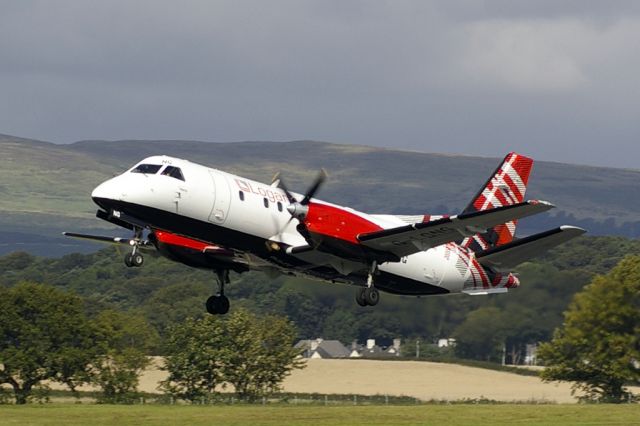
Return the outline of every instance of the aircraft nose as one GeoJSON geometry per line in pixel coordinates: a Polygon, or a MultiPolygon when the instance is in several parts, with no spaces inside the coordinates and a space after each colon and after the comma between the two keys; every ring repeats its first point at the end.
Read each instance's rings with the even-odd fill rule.
{"type": "Polygon", "coordinates": [[[92,192],[91,196],[96,204],[101,205],[105,201],[114,201],[116,200],[121,201],[125,199],[127,195],[126,192],[125,187],[119,183],[117,178],[113,178],[106,181],[97,186],[92,192]]]}

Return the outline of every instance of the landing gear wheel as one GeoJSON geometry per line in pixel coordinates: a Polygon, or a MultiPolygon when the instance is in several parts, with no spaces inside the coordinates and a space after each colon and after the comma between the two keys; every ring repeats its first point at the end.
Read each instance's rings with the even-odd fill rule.
{"type": "Polygon", "coordinates": [[[143,229],[137,226],[134,230],[134,237],[129,242],[132,248],[132,252],[124,256],[124,262],[127,267],[140,267],[144,264],[144,259],[143,255],[138,252],[139,245],[143,245],[148,244],[148,241],[144,242],[142,240],[143,233],[143,229]]]}
{"type": "Polygon", "coordinates": [[[368,306],[364,298],[364,291],[367,290],[363,288],[359,288],[358,290],[357,288],[355,299],[358,305],[363,307],[368,306]]]}
{"type": "Polygon", "coordinates": [[[124,262],[127,267],[140,267],[143,265],[144,261],[144,257],[139,253],[130,253],[126,255],[125,254],[124,262]]]}
{"type": "Polygon", "coordinates": [[[136,253],[131,255],[131,262],[134,267],[140,267],[142,266],[144,262],[144,258],[142,254],[138,253],[136,253]]]}
{"type": "Polygon", "coordinates": [[[222,315],[227,314],[229,310],[230,306],[230,304],[229,299],[225,296],[221,295],[223,296],[219,296],[218,303],[218,313],[222,315]]]}
{"type": "Polygon", "coordinates": [[[206,304],[206,309],[208,313],[213,315],[217,314],[217,296],[212,296],[207,299],[205,306],[206,304]]]}
{"type": "Polygon", "coordinates": [[[366,304],[370,306],[374,306],[378,304],[379,300],[379,294],[378,290],[373,287],[369,287],[364,290],[362,296],[366,304]]]}
{"type": "Polygon", "coordinates": [[[224,294],[224,288],[225,284],[230,282],[228,270],[215,270],[216,276],[217,276],[218,290],[217,294],[208,298],[206,302],[206,308],[208,313],[214,315],[223,315],[228,313],[230,305],[229,299],[224,294]]]}
{"type": "Polygon", "coordinates": [[[215,295],[208,298],[206,302],[206,308],[208,313],[214,315],[219,315],[217,314],[223,315],[228,313],[230,305],[229,301],[227,297],[222,295],[215,295]]]}
{"type": "Polygon", "coordinates": [[[367,276],[366,287],[358,289],[356,293],[356,302],[361,306],[374,306],[378,304],[379,300],[379,294],[378,290],[374,286],[374,276],[379,274],[378,269],[377,261],[374,260],[369,267],[369,271],[367,276]]]}
{"type": "Polygon", "coordinates": [[[368,287],[366,288],[361,288],[357,290],[355,299],[358,305],[363,307],[368,306],[374,306],[378,304],[379,300],[379,293],[377,289],[373,287],[368,287]]]}

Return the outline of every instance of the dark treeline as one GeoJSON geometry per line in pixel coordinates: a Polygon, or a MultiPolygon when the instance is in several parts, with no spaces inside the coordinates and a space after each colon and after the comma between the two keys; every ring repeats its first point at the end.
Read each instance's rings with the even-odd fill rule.
{"type": "MultiPolygon", "coordinates": [[[[605,274],[629,252],[640,252],[640,242],[620,237],[583,237],[555,249],[539,259],[522,265],[517,269],[522,285],[508,294],[481,296],[456,295],[416,298],[383,294],[379,305],[374,308],[361,308],[354,302],[354,289],[348,286],[332,285],[288,277],[270,278],[260,273],[234,275],[226,291],[232,302],[232,310],[242,308],[259,315],[274,314],[285,315],[296,325],[299,338],[314,338],[337,339],[345,343],[374,338],[382,345],[389,344],[393,338],[418,339],[426,343],[453,336],[458,340],[457,355],[468,358],[495,361],[500,361],[505,343],[508,362],[521,362],[525,344],[549,340],[555,328],[562,323],[562,315],[574,294],[580,290],[597,274],[605,274]]],[[[73,254],[58,258],[42,258],[19,252],[0,257],[0,285],[11,286],[24,281],[42,283],[75,293],[83,298],[87,314],[92,317],[107,309],[128,312],[143,316],[162,338],[170,327],[188,319],[205,317],[204,301],[215,289],[214,273],[189,268],[162,258],[148,258],[143,268],[126,268],[122,262],[123,252],[110,247],[92,254],[73,254]]],[[[152,350],[160,354],[161,344],[152,350]]]]}

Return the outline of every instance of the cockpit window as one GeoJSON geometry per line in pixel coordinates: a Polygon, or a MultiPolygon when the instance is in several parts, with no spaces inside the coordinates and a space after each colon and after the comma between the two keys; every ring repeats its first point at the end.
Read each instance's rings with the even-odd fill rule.
{"type": "Polygon", "coordinates": [[[185,181],[185,180],[180,168],[172,166],[168,166],[163,170],[164,171],[160,174],[172,177],[180,180],[185,181]]]}
{"type": "Polygon", "coordinates": [[[132,170],[130,171],[133,173],[154,174],[155,174],[159,171],[162,166],[161,165],[149,164],[140,164],[132,170]]]}

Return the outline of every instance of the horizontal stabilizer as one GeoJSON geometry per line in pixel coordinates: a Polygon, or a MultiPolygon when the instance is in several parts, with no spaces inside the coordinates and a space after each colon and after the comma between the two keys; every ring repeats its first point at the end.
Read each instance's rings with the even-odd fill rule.
{"type": "Polygon", "coordinates": [[[513,241],[505,245],[496,247],[477,253],[476,257],[479,263],[496,271],[502,272],[511,270],[516,266],[534,257],[542,254],[548,250],[556,246],[585,233],[584,229],[571,226],[561,226],[561,227],[513,241]]]}
{"type": "Polygon", "coordinates": [[[508,288],[504,287],[497,287],[495,288],[479,288],[467,289],[463,289],[462,292],[463,293],[470,295],[482,295],[495,294],[506,293],[508,292],[508,288]]]}
{"type": "Polygon", "coordinates": [[[443,218],[432,221],[416,223],[409,225],[358,235],[358,240],[365,246],[379,251],[390,252],[400,257],[408,255],[447,243],[456,241],[463,237],[474,235],[482,232],[497,225],[546,211],[554,207],[552,204],[542,201],[533,200],[520,203],[443,218]]]}

